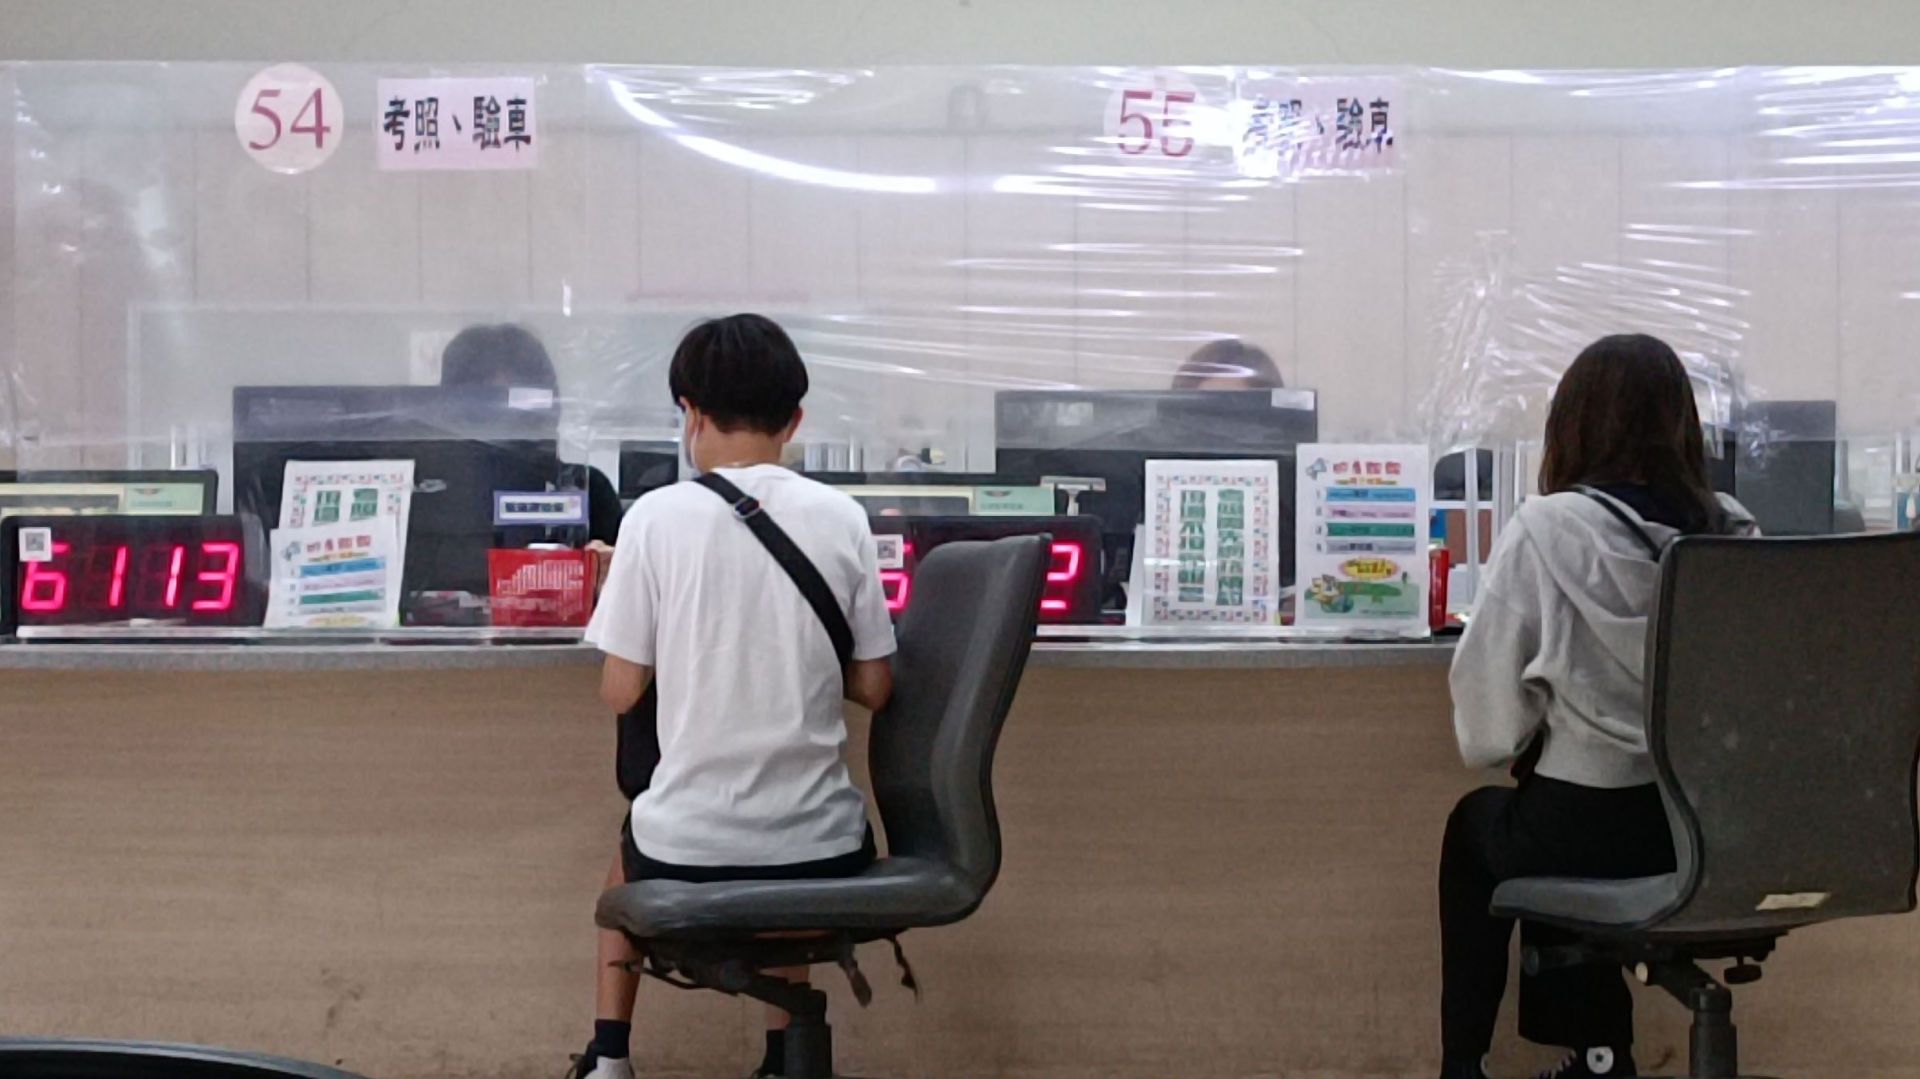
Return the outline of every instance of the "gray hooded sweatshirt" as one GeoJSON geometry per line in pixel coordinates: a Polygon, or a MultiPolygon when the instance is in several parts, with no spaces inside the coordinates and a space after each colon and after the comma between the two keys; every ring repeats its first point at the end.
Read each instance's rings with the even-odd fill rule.
{"type": "MultiPolygon", "coordinates": [[[[1535,771],[1542,776],[1596,788],[1622,788],[1655,781],[1644,730],[1644,654],[1659,566],[1637,536],[1589,495],[1570,492],[1527,500],[1516,513],[1496,548],[1450,672],[1456,732],[1463,758],[1471,767],[1493,767],[1513,761],[1544,726],[1546,739],[1535,771]]],[[[1735,501],[1722,496],[1730,535],[1758,534],[1751,517],[1735,501]]],[[[1613,503],[1662,547],[1679,533],[1669,526],[1646,521],[1618,500],[1613,503]]]]}

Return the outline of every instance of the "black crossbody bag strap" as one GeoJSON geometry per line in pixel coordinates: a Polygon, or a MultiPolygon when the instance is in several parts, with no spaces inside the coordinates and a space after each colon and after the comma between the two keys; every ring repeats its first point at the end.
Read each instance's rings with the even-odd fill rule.
{"type": "MultiPolygon", "coordinates": [[[[825,627],[842,668],[851,662],[854,644],[852,630],[829,585],[814,564],[757,502],[719,474],[707,473],[694,480],[726,501],[791,579],[825,627]]],[[[647,789],[660,756],[657,722],[657,674],[636,706],[620,716],[617,727],[616,778],[620,789],[629,802],[647,789]]]]}
{"type": "Polygon", "coordinates": [[[1590,487],[1581,486],[1577,490],[1599,504],[1633,533],[1655,561],[1660,561],[1664,549],[1653,540],[1641,525],[1630,517],[1613,499],[1590,487]]]}
{"type": "Polygon", "coordinates": [[[818,569],[791,538],[771,519],[758,502],[719,474],[707,473],[696,478],[695,482],[709,489],[729,503],[740,520],[744,522],[798,588],[825,628],[842,668],[851,662],[854,645],[852,630],[830,587],[818,569]]]}

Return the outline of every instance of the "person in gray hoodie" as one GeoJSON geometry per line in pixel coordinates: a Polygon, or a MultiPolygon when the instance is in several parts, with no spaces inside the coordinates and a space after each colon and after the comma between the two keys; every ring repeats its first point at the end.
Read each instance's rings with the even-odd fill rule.
{"type": "MultiPolygon", "coordinates": [[[[1463,798],[1446,825],[1439,880],[1443,962],[1443,1079],[1481,1079],[1507,980],[1512,921],[1488,913],[1493,890],[1502,880],[1539,875],[1623,879],[1672,871],[1675,856],[1643,729],[1644,649],[1661,551],[1674,537],[1692,533],[1754,534],[1753,522],[1739,504],[1709,489],[1701,427],[1686,369],[1669,345],[1645,334],[1603,337],[1580,354],[1557,386],[1547,424],[1539,496],[1525,501],[1501,537],[1450,672],[1456,731],[1463,759],[1472,768],[1509,767],[1518,786],[1483,788],[1463,798]]],[[[1571,1050],[1545,1077],[1633,1076],[1631,995],[1618,968],[1589,965],[1521,978],[1519,1026],[1522,1038],[1571,1050]]],[[[1526,943],[1551,945],[1565,937],[1530,923],[1522,928],[1526,943]]]]}

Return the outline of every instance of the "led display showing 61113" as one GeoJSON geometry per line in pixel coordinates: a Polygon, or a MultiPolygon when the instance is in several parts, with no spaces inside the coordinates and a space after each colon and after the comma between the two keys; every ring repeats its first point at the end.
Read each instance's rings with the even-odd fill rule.
{"type": "Polygon", "coordinates": [[[10,521],[14,560],[9,612],[18,625],[68,625],[150,621],[202,625],[232,625],[248,623],[245,529],[235,518],[75,517],[60,519],[17,519],[10,521]]]}

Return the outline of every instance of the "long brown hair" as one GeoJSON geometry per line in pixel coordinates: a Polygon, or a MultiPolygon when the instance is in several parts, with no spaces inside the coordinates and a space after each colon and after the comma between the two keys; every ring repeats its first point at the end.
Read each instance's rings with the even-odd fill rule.
{"type": "Polygon", "coordinates": [[[1708,481],[1703,435],[1691,383],[1680,359],[1667,343],[1646,334],[1605,336],[1584,349],[1562,377],[1556,389],[1547,422],[1539,485],[1546,494],[1560,493],[1582,485],[1643,484],[1664,500],[1686,509],[1692,530],[1714,530],[1723,514],[1708,481]]]}

